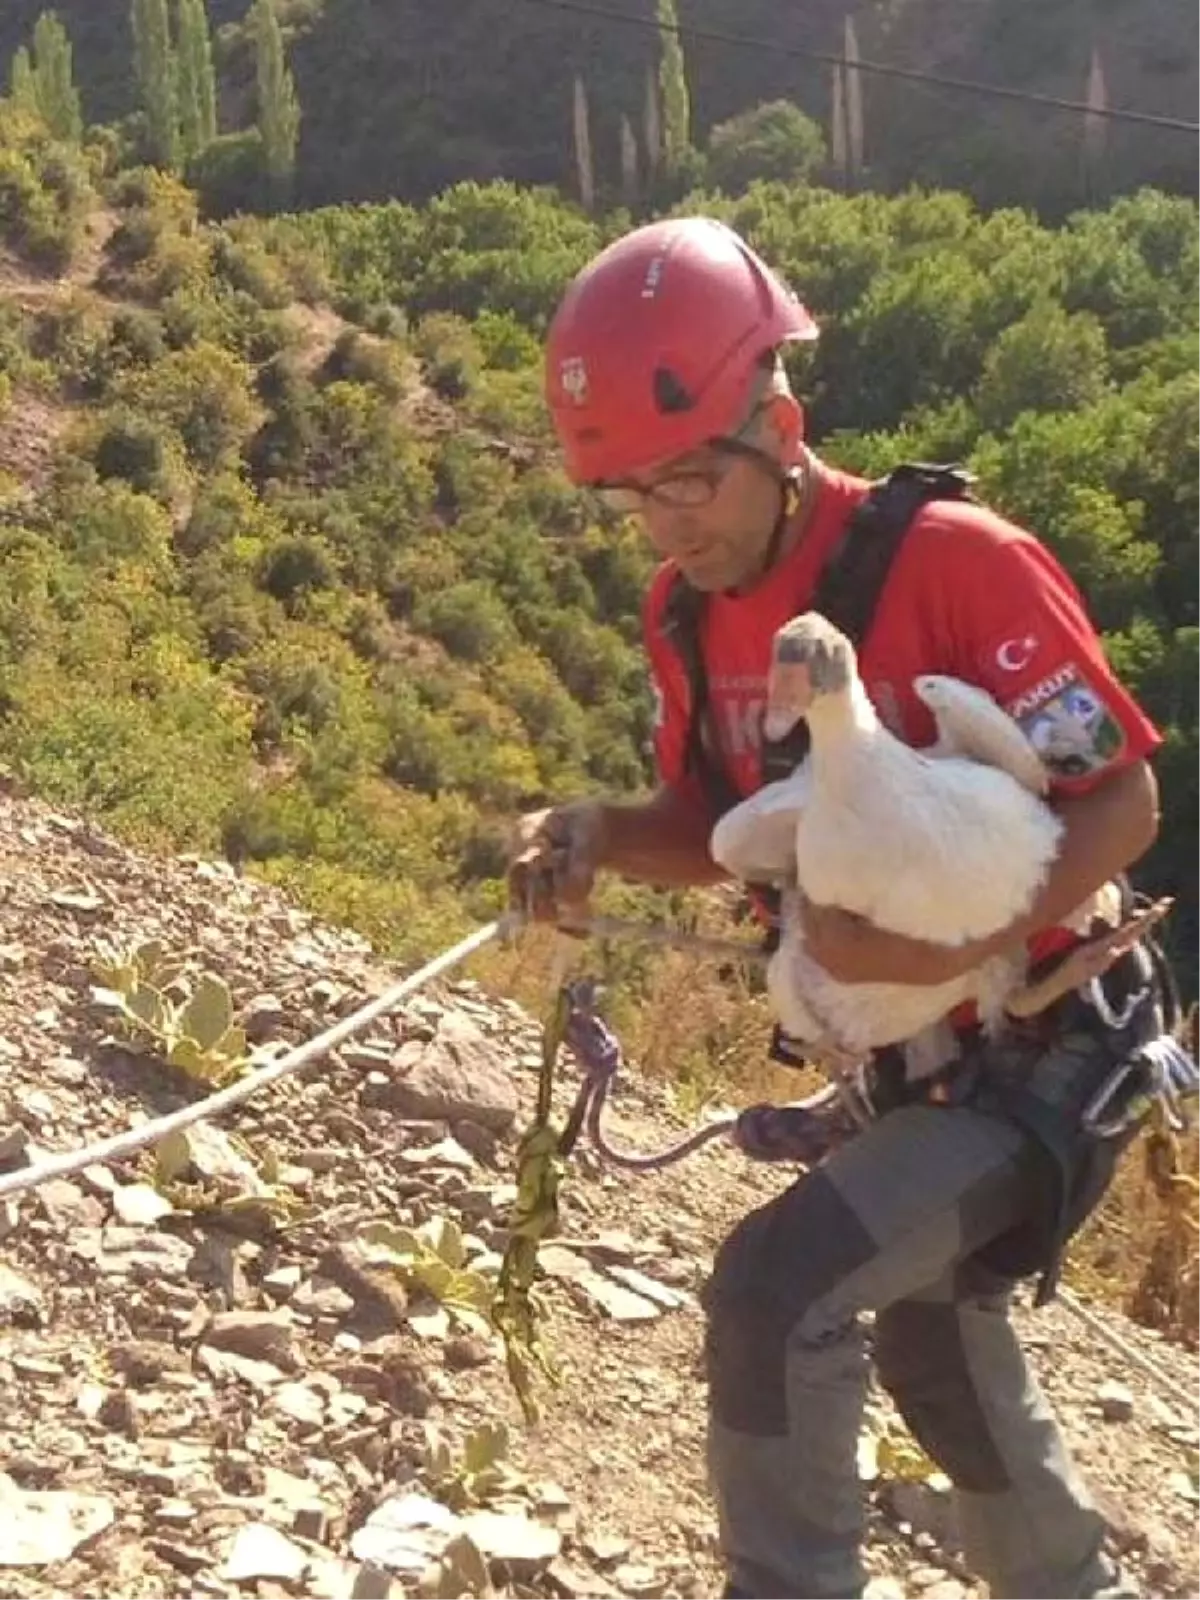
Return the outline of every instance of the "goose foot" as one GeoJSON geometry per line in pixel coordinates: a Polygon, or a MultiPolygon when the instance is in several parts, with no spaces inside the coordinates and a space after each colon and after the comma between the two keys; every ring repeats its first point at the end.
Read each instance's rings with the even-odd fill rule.
{"type": "Polygon", "coordinates": [[[857,1126],[865,1126],[871,1119],[870,1102],[862,1090],[862,1072],[868,1056],[861,1051],[852,1051],[832,1034],[826,1033],[805,1046],[805,1055],[815,1065],[825,1072],[833,1085],[844,1107],[857,1126]]]}

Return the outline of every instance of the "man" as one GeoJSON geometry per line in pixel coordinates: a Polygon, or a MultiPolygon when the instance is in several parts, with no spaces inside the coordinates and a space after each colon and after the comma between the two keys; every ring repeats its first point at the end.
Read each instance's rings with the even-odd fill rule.
{"type": "MultiPolygon", "coordinates": [[[[711,1469],[732,1596],[858,1596],[862,1516],[855,1464],[866,1372],[859,1312],[875,1311],[874,1362],[913,1431],[955,1483],[968,1558],[998,1596],[1090,1596],[1124,1593],[1102,1548],[1103,1522],[1078,1479],[1006,1316],[1015,1267],[1002,1247],[1040,1225],[1058,1168],[1023,1121],[950,1093],[942,1105],[914,1096],[880,1117],[779,1197],[743,1220],[720,1248],[706,1295],[711,1469]]],[[[662,563],[648,593],[644,628],[656,696],[657,792],[648,801],[583,800],[523,819],[512,887],[548,918],[583,905],[600,869],[666,886],[720,881],[707,845],[715,817],[689,755],[689,678],[661,623],[678,574],[703,600],[700,638],[708,685],[710,753],[740,797],[759,785],[758,727],[774,630],[809,605],[817,579],[868,486],[823,464],[803,443],[803,415],[784,378],[779,349],[818,332],[808,312],[738,236],[712,220],[686,217],[643,226],[608,246],[571,284],[548,335],[546,390],[569,476],[639,518],[662,563]]],[[[841,981],[936,984],[1023,940],[1037,958],[1065,947],[1062,919],[1152,843],[1158,824],[1156,784],[1147,762],[1160,736],[1114,678],[1073,584],[1039,541],[977,504],[939,499],[916,514],[895,557],[859,662],[878,712],[911,744],[930,743],[935,731],[910,685],[919,673],[948,673],[986,688],[1028,731],[1070,722],[1069,761],[1045,756],[1065,834],[1060,855],[1030,915],[988,940],[954,951],[895,936],[825,905],[805,908],[806,941],[812,956],[841,981]]],[[[983,1065],[1075,1114],[1112,1066],[1111,1043],[1081,1025],[1077,997],[987,1048],[983,1065]]]]}

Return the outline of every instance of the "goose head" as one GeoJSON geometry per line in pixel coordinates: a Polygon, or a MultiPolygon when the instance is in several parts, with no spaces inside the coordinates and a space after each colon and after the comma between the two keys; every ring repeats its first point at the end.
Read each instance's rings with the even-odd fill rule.
{"type": "Polygon", "coordinates": [[[847,696],[857,683],[857,662],[851,642],[819,612],[808,612],[792,619],[777,630],[773,642],[763,726],[764,737],[774,742],[785,737],[801,719],[809,717],[820,701],[847,696]]]}

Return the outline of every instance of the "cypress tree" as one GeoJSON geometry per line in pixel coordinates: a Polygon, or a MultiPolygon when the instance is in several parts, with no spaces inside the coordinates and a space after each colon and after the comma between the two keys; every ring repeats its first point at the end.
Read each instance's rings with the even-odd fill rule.
{"type": "Polygon", "coordinates": [[[185,161],[201,152],[216,135],[216,90],[209,23],[205,0],[178,0],[176,33],[177,83],[181,153],[185,161]]]}
{"type": "Polygon", "coordinates": [[[13,57],[11,65],[11,96],[15,104],[28,111],[40,113],[35,76],[29,50],[23,45],[18,48],[13,57]]]}
{"type": "Polygon", "coordinates": [[[281,204],[288,198],[294,173],[300,121],[300,110],[292,75],[287,66],[281,29],[270,0],[256,0],[251,13],[256,49],[256,72],[258,96],[258,128],[262,142],[264,166],[273,203],[281,204]]]}
{"type": "Polygon", "coordinates": [[[657,0],[657,18],[662,30],[659,78],[661,95],[662,145],[664,164],[668,173],[673,174],[679,170],[690,148],[690,103],[682,45],[677,31],[678,21],[675,0],[657,0]]]}
{"type": "Polygon", "coordinates": [[[34,76],[38,101],[45,121],[55,137],[70,142],[78,142],[82,134],[82,118],[79,94],[73,80],[72,47],[64,26],[53,11],[41,13],[35,25],[33,37],[34,76]]]}
{"type": "Polygon", "coordinates": [[[131,0],[131,22],[134,44],[134,69],[142,107],[146,118],[149,153],[152,160],[168,170],[175,170],[179,159],[179,131],[175,76],[175,62],[171,42],[167,5],[167,0],[131,0]]]}

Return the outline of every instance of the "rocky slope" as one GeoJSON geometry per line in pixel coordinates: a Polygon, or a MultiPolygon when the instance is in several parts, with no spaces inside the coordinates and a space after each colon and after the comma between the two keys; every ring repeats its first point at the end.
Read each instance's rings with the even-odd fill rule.
{"type": "MultiPolygon", "coordinates": [[[[538,1040],[536,1021],[464,978],[427,991],[324,1063],[271,1089],[191,1140],[192,1188],[157,1192],[141,1156],[0,1203],[0,1595],[29,1600],[60,1594],[148,1596],[447,1594],[697,1596],[719,1593],[713,1518],[704,1494],[697,1292],[722,1229],[786,1180],[717,1146],[663,1175],[632,1179],[605,1172],[585,1151],[565,1180],[562,1234],[546,1257],[550,1345],[563,1374],[536,1427],[525,1429],[495,1346],[364,1262],[355,1241],[364,1222],[457,1219],[483,1268],[503,1243],[515,1135],[531,1109],[538,1040]],[[490,1487],[430,1462],[429,1429],[455,1454],[471,1431],[499,1419],[511,1429],[508,1474],[490,1487]]],[[[113,1043],[109,1015],[95,1004],[91,963],[101,945],[155,937],[228,983],[251,1036],[265,1051],[307,1038],[394,979],[356,935],[322,926],[222,863],[139,857],[87,823],[11,795],[0,800],[0,1172],[155,1116],[201,1093],[154,1058],[113,1043]]],[[[1174,1404],[1058,1305],[1028,1321],[1040,1371],[1113,1524],[1114,1538],[1150,1594],[1188,1596],[1195,1587],[1195,1361],[1111,1315],[1105,1321],[1178,1382],[1174,1404]]],[[[958,1558],[948,1500],[879,1398],[861,1458],[871,1515],[872,1595],[951,1596],[983,1592],[958,1558]]],[[[655,1147],[680,1127],[667,1096],[631,1076],[615,1097],[614,1131],[629,1144],[655,1147]]]]}

